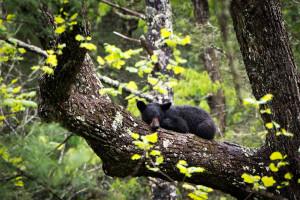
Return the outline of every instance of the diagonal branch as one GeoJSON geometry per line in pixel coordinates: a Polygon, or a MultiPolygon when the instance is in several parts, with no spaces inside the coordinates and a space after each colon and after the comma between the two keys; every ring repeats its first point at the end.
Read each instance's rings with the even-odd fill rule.
{"type": "Polygon", "coordinates": [[[146,18],[143,14],[137,13],[139,12],[133,11],[131,10],[117,5],[112,3],[105,0],[100,0],[100,2],[102,2],[111,6],[118,9],[128,13],[132,15],[142,19],[145,20],[146,18]]]}
{"type": "Polygon", "coordinates": [[[19,40],[14,38],[8,38],[1,36],[0,39],[5,41],[10,44],[15,45],[19,47],[23,48],[34,53],[36,53],[44,57],[48,57],[48,53],[40,48],[36,46],[32,45],[30,45],[19,40]]]}

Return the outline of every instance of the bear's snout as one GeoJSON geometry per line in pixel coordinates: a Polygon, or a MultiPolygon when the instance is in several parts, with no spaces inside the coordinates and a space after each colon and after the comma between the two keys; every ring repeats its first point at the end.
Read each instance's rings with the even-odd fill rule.
{"type": "Polygon", "coordinates": [[[158,118],[153,118],[151,123],[150,126],[155,132],[159,127],[160,126],[158,118]]]}

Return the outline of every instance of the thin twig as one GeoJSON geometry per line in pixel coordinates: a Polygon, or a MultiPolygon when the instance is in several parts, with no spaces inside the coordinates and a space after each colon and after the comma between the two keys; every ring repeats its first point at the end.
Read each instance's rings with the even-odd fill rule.
{"type": "Polygon", "coordinates": [[[135,42],[140,43],[140,40],[138,39],[128,37],[122,34],[115,31],[113,31],[113,33],[125,39],[135,42]]]}
{"type": "MultiPolygon", "coordinates": [[[[121,88],[125,91],[135,95],[141,98],[145,98],[148,102],[153,102],[154,98],[152,95],[145,93],[140,92],[142,91],[132,89],[127,87],[125,87],[121,88]]],[[[99,79],[103,82],[110,85],[111,86],[115,88],[119,88],[122,84],[119,82],[108,77],[100,75],[99,73],[98,75],[99,79]]]]}
{"type": "Polygon", "coordinates": [[[144,20],[146,20],[146,19],[145,15],[139,13],[135,11],[133,11],[129,9],[119,6],[110,2],[104,0],[100,0],[100,2],[102,2],[111,6],[118,9],[128,13],[144,20]]]}
{"type": "Polygon", "coordinates": [[[42,24],[30,22],[21,20],[9,19],[1,17],[0,18],[1,19],[5,21],[12,22],[20,23],[29,24],[36,25],[40,25],[42,24]]]}
{"type": "Polygon", "coordinates": [[[74,134],[71,134],[65,138],[60,144],[48,152],[46,155],[50,155],[51,153],[57,149],[62,145],[66,143],[68,139],[69,140],[73,135],[74,134]]]}

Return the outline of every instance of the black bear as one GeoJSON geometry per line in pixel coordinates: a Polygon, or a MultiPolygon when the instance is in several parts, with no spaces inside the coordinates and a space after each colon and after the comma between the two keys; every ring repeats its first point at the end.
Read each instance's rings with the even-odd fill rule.
{"type": "Polygon", "coordinates": [[[208,113],[204,110],[195,106],[183,105],[185,106],[171,106],[172,104],[171,102],[162,104],[156,103],[152,103],[146,104],[142,101],[137,101],[137,106],[141,113],[142,119],[144,121],[155,131],[160,127],[182,133],[192,133],[202,138],[207,139],[213,139],[216,131],[216,127],[212,119],[208,113]]]}

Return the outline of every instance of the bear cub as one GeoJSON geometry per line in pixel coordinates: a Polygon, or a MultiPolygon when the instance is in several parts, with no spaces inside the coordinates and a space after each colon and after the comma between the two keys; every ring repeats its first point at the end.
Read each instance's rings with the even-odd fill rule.
{"type": "Polygon", "coordinates": [[[185,106],[171,106],[172,104],[171,102],[162,104],[156,103],[152,103],[146,104],[142,101],[137,101],[137,108],[141,111],[142,120],[149,124],[151,128],[155,131],[160,127],[182,133],[192,133],[202,138],[207,139],[213,139],[216,131],[216,127],[212,119],[208,113],[204,110],[195,106],[183,105],[185,106]]]}

